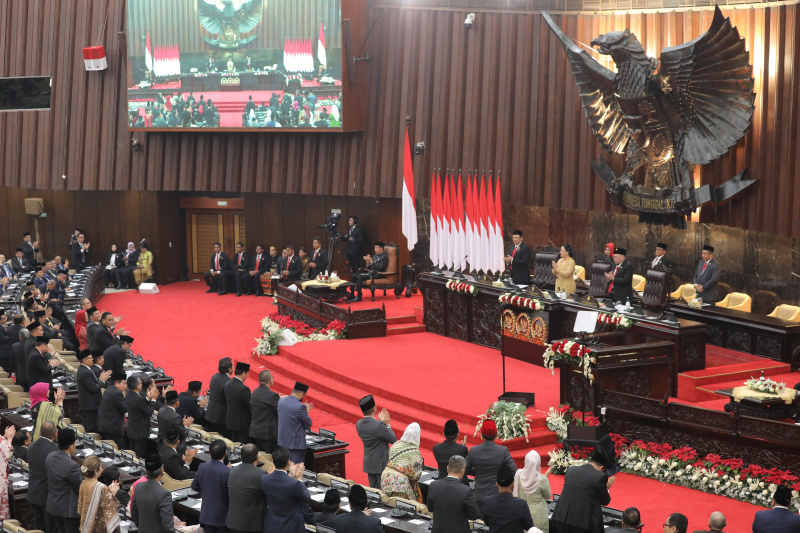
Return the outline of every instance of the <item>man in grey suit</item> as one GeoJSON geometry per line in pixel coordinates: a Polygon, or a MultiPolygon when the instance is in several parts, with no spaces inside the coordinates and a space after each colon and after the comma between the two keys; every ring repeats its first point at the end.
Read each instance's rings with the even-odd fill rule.
{"type": "Polygon", "coordinates": [[[721,274],[718,262],[713,259],[714,247],[708,245],[704,245],[702,253],[702,258],[698,265],[693,279],[694,287],[697,292],[697,297],[702,299],[704,303],[716,303],[718,299],[717,292],[717,284],[721,274]]]}
{"type": "Polygon", "coordinates": [[[364,446],[363,470],[368,476],[370,488],[381,489],[381,475],[388,462],[389,444],[396,442],[396,436],[390,426],[390,416],[387,410],[383,409],[376,420],[375,416],[377,409],[376,404],[372,395],[367,395],[358,402],[364,417],[356,423],[356,428],[364,446]]]}
{"type": "Polygon", "coordinates": [[[178,433],[180,437],[181,445],[185,444],[186,437],[188,436],[188,428],[193,422],[193,417],[184,417],[183,419],[177,414],[176,409],[179,403],[178,398],[178,393],[174,390],[166,392],[165,397],[166,405],[159,409],[157,417],[158,423],[158,433],[159,445],[163,444],[165,435],[169,429],[175,429],[178,433]]]}
{"type": "Polygon", "coordinates": [[[474,488],[475,498],[479,509],[482,513],[483,503],[486,498],[499,493],[496,483],[498,470],[505,464],[515,473],[517,468],[508,449],[504,446],[496,444],[497,428],[496,423],[492,420],[485,420],[481,427],[481,435],[483,439],[483,443],[470,449],[467,459],[467,472],[474,475],[475,483],[474,488]]]}
{"type": "Polygon", "coordinates": [[[54,441],[56,437],[56,426],[51,422],[44,422],[41,427],[41,436],[29,446],[27,459],[29,470],[29,484],[26,498],[30,505],[34,516],[35,529],[46,531],[56,531],[56,524],[55,519],[46,509],[48,494],[48,482],[46,464],[47,457],[58,450],[58,446],[54,441]]]}
{"type": "Polygon", "coordinates": [[[450,458],[447,468],[447,477],[435,481],[430,485],[427,502],[428,510],[433,513],[433,522],[430,533],[470,533],[469,520],[481,518],[473,492],[470,487],[461,482],[465,475],[467,460],[459,455],[454,455],[450,458]]]}
{"type": "MultiPolygon", "coordinates": [[[[231,470],[228,480],[229,507],[226,521],[226,525],[231,533],[260,533],[263,529],[266,516],[267,504],[266,494],[261,490],[261,478],[266,472],[257,466],[258,460],[258,447],[251,443],[243,446],[241,452],[242,463],[231,470]]],[[[274,471],[273,466],[268,473],[274,471]]]]}
{"type": "Polygon", "coordinates": [[[173,515],[172,494],[161,486],[160,482],[164,472],[159,455],[150,455],[145,460],[145,466],[147,481],[137,485],[134,497],[131,504],[131,512],[132,518],[139,531],[151,533],[175,533],[173,515]]]}
{"type": "Polygon", "coordinates": [[[45,461],[45,465],[47,472],[48,491],[46,509],[49,514],[54,516],[59,533],[78,533],[80,526],[80,516],[78,512],[78,495],[80,486],[83,480],[78,464],[72,459],[71,455],[75,450],[76,436],[74,430],[66,428],[58,431],[58,450],[48,455],[45,461]]]}
{"type": "Polygon", "coordinates": [[[251,417],[249,436],[260,451],[271,454],[277,446],[278,428],[278,403],[281,397],[270,388],[274,385],[274,378],[270,370],[264,370],[259,373],[259,386],[252,392],[250,401],[251,417]]]}
{"type": "Polygon", "coordinates": [[[312,422],[308,414],[313,408],[313,404],[309,403],[305,404],[301,403],[308,391],[309,386],[300,382],[296,382],[291,395],[281,398],[278,405],[278,447],[289,448],[291,461],[296,464],[304,463],[307,447],[305,436],[306,430],[311,428],[312,422]]]}

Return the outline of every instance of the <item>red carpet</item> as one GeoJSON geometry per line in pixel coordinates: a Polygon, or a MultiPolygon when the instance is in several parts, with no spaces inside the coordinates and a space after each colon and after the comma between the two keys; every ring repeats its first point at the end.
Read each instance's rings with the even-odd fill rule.
{"type": "MultiPolygon", "coordinates": [[[[352,422],[360,417],[356,397],[370,392],[377,396],[379,406],[386,405],[393,411],[395,432],[400,436],[411,415],[425,426],[423,441],[440,438],[434,425],[454,415],[464,428],[502,392],[500,352],[426,333],[374,339],[302,343],[285,350],[285,355],[253,361],[251,373],[257,373],[262,365],[275,371],[281,393],[293,383],[295,371],[317,380],[327,375],[327,382],[312,386],[308,399],[319,407],[311,412],[315,429],[321,426],[336,432],[339,438],[351,443],[347,460],[348,477],[364,484],[367,478],[361,471],[363,449],[352,422]],[[328,404],[332,407],[329,414],[321,406],[328,404]]],[[[189,380],[200,379],[206,388],[220,357],[229,356],[236,360],[247,361],[260,333],[260,320],[275,309],[271,299],[206,293],[202,282],[184,282],[161,287],[160,295],[143,295],[130,291],[106,296],[97,307],[123,315],[123,326],[134,334],[134,350],[167,370],[175,378],[177,390],[184,390],[189,380]]],[[[612,506],[621,509],[634,505],[641,509],[646,533],[658,533],[668,513],[679,511],[690,517],[690,531],[704,528],[709,514],[718,509],[727,515],[729,533],[750,532],[755,506],[634,476],[622,474],[612,490],[612,506]]],[[[507,359],[508,390],[536,391],[537,409],[543,412],[558,403],[558,380],[547,371],[507,359]]],[[[564,477],[552,476],[552,486],[559,493],[564,477]]],[[[433,463],[432,454],[423,442],[423,455],[428,465],[433,463]]],[[[535,447],[544,457],[551,443],[535,447]]],[[[406,299],[386,299],[388,313],[390,300],[405,306],[406,299]]],[[[542,413],[534,413],[536,427],[542,424],[542,413]]],[[[514,453],[518,458],[528,450],[522,448],[514,453]]],[[[250,388],[257,386],[255,379],[247,379],[250,388]]]]}

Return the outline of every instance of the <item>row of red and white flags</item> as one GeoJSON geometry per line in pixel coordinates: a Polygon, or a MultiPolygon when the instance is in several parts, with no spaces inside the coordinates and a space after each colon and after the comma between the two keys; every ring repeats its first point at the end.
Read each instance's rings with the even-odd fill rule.
{"type": "MultiPolygon", "coordinates": [[[[467,173],[465,193],[461,174],[446,172],[443,180],[440,171],[433,173],[432,179],[429,254],[433,264],[441,268],[456,270],[467,270],[487,273],[491,272],[502,273],[506,267],[503,258],[503,233],[500,180],[499,174],[492,185],[492,175],[487,178],[485,173],[467,173]]],[[[408,241],[409,250],[413,249],[418,240],[413,171],[410,143],[406,127],[403,161],[402,230],[408,241]]]]}
{"type": "MultiPolygon", "coordinates": [[[[313,39],[286,39],[284,45],[283,63],[287,72],[314,72],[313,39]]],[[[323,25],[320,23],[320,28],[317,46],[317,59],[321,65],[327,65],[327,60],[323,25]]]]}
{"type": "Polygon", "coordinates": [[[149,30],[146,35],[145,56],[145,61],[147,68],[157,77],[172,76],[181,75],[180,58],[180,54],[178,45],[158,45],[153,49],[150,41],[149,30]]]}

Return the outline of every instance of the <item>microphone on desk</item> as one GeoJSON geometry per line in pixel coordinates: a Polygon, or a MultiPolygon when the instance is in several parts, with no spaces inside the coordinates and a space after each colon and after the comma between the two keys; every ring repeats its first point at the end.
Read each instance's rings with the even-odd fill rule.
{"type": "Polygon", "coordinates": [[[462,266],[464,262],[468,257],[468,255],[465,255],[454,267],[454,272],[452,276],[453,278],[458,279],[466,279],[463,273],[459,272],[457,269],[462,266]]]}

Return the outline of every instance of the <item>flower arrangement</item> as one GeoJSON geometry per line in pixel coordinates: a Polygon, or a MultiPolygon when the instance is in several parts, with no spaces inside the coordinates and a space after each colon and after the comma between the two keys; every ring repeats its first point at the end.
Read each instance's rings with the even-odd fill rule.
{"type": "MultiPolygon", "coordinates": [[[[792,472],[773,468],[768,469],[754,464],[746,466],[741,458],[724,459],[717,454],[709,454],[703,457],[692,447],[675,448],[666,442],[662,444],[638,440],[631,443],[621,435],[611,434],[621,471],[628,473],[727,497],[761,506],[769,507],[778,485],[785,485],[792,489],[791,509],[795,512],[800,508],[799,494],[800,488],[800,478],[792,472]]],[[[553,473],[564,473],[569,466],[586,463],[585,458],[575,457],[563,449],[563,445],[558,445],[550,454],[550,468],[553,473]]]]}
{"type": "Polygon", "coordinates": [[[633,323],[633,320],[619,313],[599,313],[598,320],[600,323],[612,325],[618,329],[626,330],[632,327],[633,323]]]}
{"type": "Polygon", "coordinates": [[[341,281],[337,274],[333,273],[329,274],[327,270],[323,273],[320,273],[315,279],[316,281],[329,284],[334,283],[341,281]]]}
{"type": "Polygon", "coordinates": [[[474,296],[478,294],[479,290],[478,287],[472,284],[455,280],[449,280],[446,284],[446,288],[455,292],[467,294],[474,296]]]}
{"type": "Polygon", "coordinates": [[[574,341],[555,341],[547,347],[543,357],[544,366],[550,369],[554,376],[554,364],[556,360],[572,364],[582,368],[584,376],[593,382],[593,375],[591,372],[592,365],[596,364],[596,358],[591,350],[587,349],[584,345],[574,341]]]}
{"type": "Polygon", "coordinates": [[[536,299],[514,295],[511,293],[505,293],[499,297],[499,300],[502,305],[511,305],[519,307],[527,308],[538,311],[544,309],[544,304],[536,299]]]}
{"type": "Polygon", "coordinates": [[[567,404],[561,404],[557,408],[551,407],[549,410],[546,419],[546,425],[549,430],[555,432],[560,444],[567,436],[568,426],[571,425],[599,426],[601,422],[592,412],[581,412],[572,408],[567,404]]]}
{"type": "Polygon", "coordinates": [[[474,436],[478,435],[485,420],[494,420],[497,426],[497,438],[500,440],[510,440],[515,438],[524,437],[528,443],[528,436],[531,432],[530,427],[530,420],[526,412],[526,406],[513,402],[497,401],[490,406],[485,413],[479,415],[474,436]]]}
{"type": "Polygon", "coordinates": [[[335,320],[324,327],[315,327],[287,316],[274,312],[262,320],[262,336],[256,340],[258,346],[253,350],[254,355],[275,355],[278,350],[278,343],[282,336],[283,331],[287,329],[293,331],[301,342],[306,341],[332,340],[344,338],[347,328],[345,323],[335,320]]]}
{"type": "Polygon", "coordinates": [[[768,394],[779,395],[786,389],[786,385],[784,381],[779,383],[769,378],[765,378],[762,371],[762,375],[758,379],[752,378],[746,381],[745,385],[748,389],[768,394]]]}

